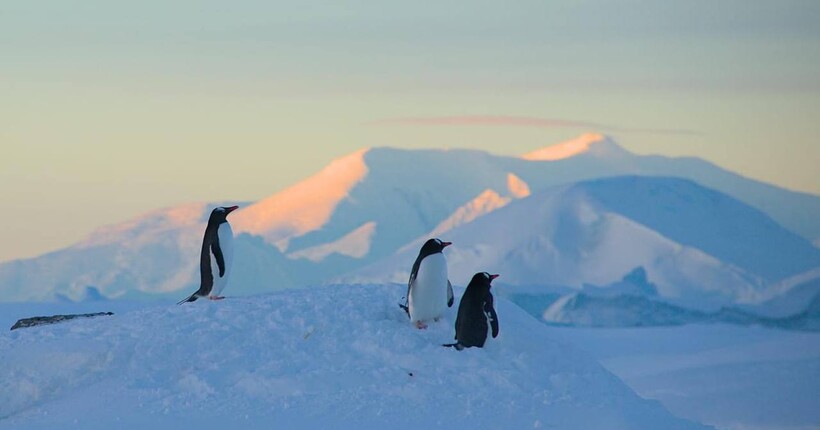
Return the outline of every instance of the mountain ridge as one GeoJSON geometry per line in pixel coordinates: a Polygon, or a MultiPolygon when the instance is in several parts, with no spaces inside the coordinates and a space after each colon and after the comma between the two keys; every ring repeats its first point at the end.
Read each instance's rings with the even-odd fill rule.
{"type": "MultiPolygon", "coordinates": [[[[248,254],[238,260],[234,289],[248,295],[270,287],[257,278],[277,277],[277,289],[316,284],[362,269],[409,247],[432,232],[441,235],[466,222],[475,222],[515,202],[552,187],[612,176],[661,174],[688,178],[708,188],[714,188],[700,179],[708,179],[724,188],[741,189],[738,194],[727,193],[753,207],[749,200],[773,202],[779,212],[798,217],[798,228],[814,215],[809,224],[813,230],[820,215],[820,197],[793,193],[735,175],[700,159],[696,162],[665,157],[633,155],[605,136],[604,140],[619,148],[617,156],[587,151],[553,161],[526,160],[521,157],[499,156],[476,150],[407,150],[391,148],[365,148],[341,158],[309,178],[237,211],[231,221],[237,234],[237,247],[248,254]],[[286,198],[312,188],[325,192],[317,198],[286,198]],[[268,220],[262,215],[272,208],[282,208],[287,202],[289,209],[268,220]]],[[[110,298],[136,291],[158,294],[197,286],[195,261],[208,204],[185,204],[153,212],[162,218],[155,221],[150,214],[97,230],[79,244],[36,258],[0,264],[0,286],[3,300],[43,300],[58,294],[80,298],[90,285],[110,298]]],[[[775,270],[766,279],[780,276],[775,270]]],[[[779,223],[784,219],[770,213],[779,223]]]]}

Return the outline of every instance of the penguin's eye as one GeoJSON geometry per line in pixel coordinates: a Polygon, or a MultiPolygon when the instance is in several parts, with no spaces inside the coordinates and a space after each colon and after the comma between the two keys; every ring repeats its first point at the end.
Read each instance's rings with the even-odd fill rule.
{"type": "Polygon", "coordinates": [[[483,275],[488,279],[490,279],[490,274],[486,272],[483,272],[483,275]]]}
{"type": "Polygon", "coordinates": [[[442,243],[440,239],[436,239],[436,243],[439,245],[443,244],[442,243]]]}
{"type": "Polygon", "coordinates": [[[216,210],[219,212],[224,212],[225,210],[225,208],[223,207],[218,207],[216,210]]]}

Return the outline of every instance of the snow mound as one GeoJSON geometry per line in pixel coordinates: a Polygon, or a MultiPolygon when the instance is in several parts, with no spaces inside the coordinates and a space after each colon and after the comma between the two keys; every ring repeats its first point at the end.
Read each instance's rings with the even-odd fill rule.
{"type": "Polygon", "coordinates": [[[170,305],[127,312],[105,319],[77,321],[3,333],[0,341],[0,428],[150,428],[154,429],[175,428],[399,428],[701,429],[705,427],[675,418],[654,401],[643,400],[593,360],[547,335],[546,328],[507,300],[498,300],[501,335],[484,349],[470,349],[460,352],[439,345],[452,340],[454,309],[424,332],[412,328],[396,304],[403,288],[400,284],[365,286],[339,286],[177,306],[170,305]]]}

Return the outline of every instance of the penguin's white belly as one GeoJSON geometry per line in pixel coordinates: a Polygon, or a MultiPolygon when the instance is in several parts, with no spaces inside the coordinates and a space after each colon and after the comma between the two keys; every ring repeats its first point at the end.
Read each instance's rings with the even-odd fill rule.
{"type": "Polygon", "coordinates": [[[213,252],[211,252],[211,269],[214,276],[214,283],[211,291],[210,296],[217,296],[223,291],[227,284],[231,273],[233,256],[233,234],[229,223],[225,222],[220,225],[218,229],[219,244],[221,249],[225,266],[224,276],[219,277],[219,267],[214,256],[213,252]]]}
{"type": "Polygon", "coordinates": [[[421,263],[417,275],[411,288],[408,301],[410,317],[413,322],[428,320],[441,317],[446,309],[447,297],[448,274],[446,261],[442,252],[425,257],[421,263]]]}

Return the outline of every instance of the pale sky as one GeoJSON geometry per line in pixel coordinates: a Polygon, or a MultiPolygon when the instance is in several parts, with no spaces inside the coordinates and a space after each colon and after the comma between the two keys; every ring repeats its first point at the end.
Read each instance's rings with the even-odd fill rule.
{"type": "Polygon", "coordinates": [[[820,193],[820,1],[483,1],[403,2],[375,1],[340,2],[112,1],[88,0],[80,2],[50,1],[7,2],[0,7],[0,196],[4,206],[0,226],[0,261],[32,256],[72,244],[100,225],[119,222],[149,210],[191,201],[259,200],[315,172],[331,160],[362,147],[475,148],[502,154],[520,154],[594,130],[614,136],[622,146],[636,153],[697,156],[744,175],[795,190],[820,193]],[[509,125],[440,125],[438,119],[467,116],[537,119],[551,127],[533,127],[511,120],[509,125]],[[400,118],[425,119],[414,124],[401,124],[400,118]]]}

